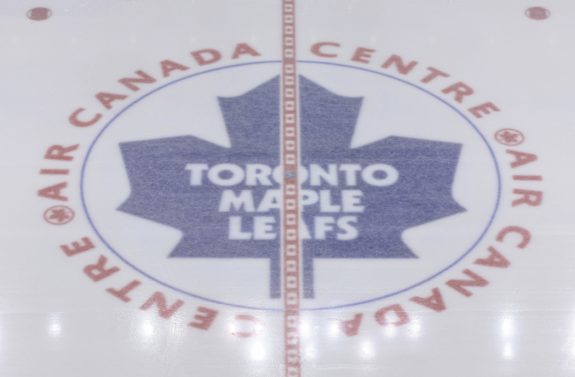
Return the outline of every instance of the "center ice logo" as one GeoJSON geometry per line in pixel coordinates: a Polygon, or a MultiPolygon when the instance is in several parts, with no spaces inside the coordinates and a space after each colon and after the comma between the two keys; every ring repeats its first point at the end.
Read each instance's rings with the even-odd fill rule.
{"type": "MultiPolygon", "coordinates": [[[[314,298],[313,269],[314,258],[418,258],[401,239],[403,230],[465,211],[452,197],[452,185],[461,149],[461,144],[391,136],[356,148],[350,146],[363,98],[342,97],[331,92],[304,77],[300,77],[301,168],[299,174],[302,190],[303,285],[305,298],[314,298]]],[[[227,127],[231,148],[217,145],[192,136],[188,136],[121,143],[121,149],[131,186],[131,196],[119,207],[121,211],[182,230],[182,239],[169,256],[175,258],[267,258],[270,262],[270,294],[272,298],[280,298],[280,220],[281,194],[279,85],[279,79],[275,78],[240,96],[231,98],[219,98],[219,104],[227,127]]]]}

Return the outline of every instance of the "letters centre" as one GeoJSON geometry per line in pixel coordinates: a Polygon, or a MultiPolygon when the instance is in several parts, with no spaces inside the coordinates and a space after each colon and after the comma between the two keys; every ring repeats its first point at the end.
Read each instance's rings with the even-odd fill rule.
{"type": "MultiPolygon", "coordinates": [[[[391,165],[380,163],[366,165],[346,163],[340,164],[311,164],[299,168],[298,177],[301,185],[300,196],[301,210],[313,212],[312,223],[307,215],[307,223],[300,218],[302,239],[350,241],[356,239],[359,235],[358,221],[365,208],[362,203],[364,195],[362,188],[369,186],[383,188],[394,185],[400,179],[397,170],[391,165]]],[[[264,164],[250,163],[244,165],[225,163],[212,165],[201,163],[188,163],[185,168],[189,175],[189,185],[192,190],[213,190],[222,189],[217,212],[228,215],[228,235],[230,240],[253,240],[269,241],[279,238],[279,212],[282,205],[282,193],[280,186],[283,176],[281,166],[272,167],[264,164]]]]}

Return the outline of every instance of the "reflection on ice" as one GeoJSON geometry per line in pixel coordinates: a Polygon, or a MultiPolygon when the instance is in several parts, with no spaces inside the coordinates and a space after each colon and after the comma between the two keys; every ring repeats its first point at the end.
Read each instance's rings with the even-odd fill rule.
{"type": "Polygon", "coordinates": [[[317,354],[317,348],[315,345],[311,344],[307,345],[306,344],[304,351],[304,358],[310,360],[316,359],[318,355],[317,354]]]}
{"type": "Polygon", "coordinates": [[[361,344],[360,351],[360,356],[364,359],[371,359],[375,357],[375,351],[373,343],[370,341],[365,341],[361,344]]]}
{"type": "Polygon", "coordinates": [[[383,331],[386,338],[394,338],[396,335],[398,331],[398,328],[394,326],[386,326],[383,331]]]}
{"type": "Polygon", "coordinates": [[[265,361],[266,359],[266,350],[263,343],[261,342],[253,342],[250,346],[249,350],[250,354],[250,357],[252,361],[265,361]]]}
{"type": "Polygon", "coordinates": [[[142,338],[150,338],[154,336],[155,332],[155,328],[154,323],[151,319],[147,318],[143,318],[140,324],[139,333],[142,338]]]}
{"type": "Polygon", "coordinates": [[[515,318],[511,315],[507,315],[502,318],[501,327],[501,334],[504,338],[508,338],[512,337],[515,333],[515,318]]]}
{"type": "Polygon", "coordinates": [[[62,320],[60,314],[55,313],[51,315],[50,316],[48,320],[48,334],[52,337],[56,338],[61,336],[62,332],[62,320]]]}
{"type": "Polygon", "coordinates": [[[421,321],[422,320],[417,319],[413,319],[409,325],[407,332],[408,336],[413,339],[416,339],[420,337],[422,328],[421,321]]]}
{"type": "Polygon", "coordinates": [[[507,342],[503,344],[503,350],[502,354],[504,359],[509,360],[513,359],[515,355],[514,350],[513,343],[509,342],[507,342]]]}
{"type": "Polygon", "coordinates": [[[329,338],[337,338],[341,333],[341,328],[340,330],[341,325],[339,321],[335,320],[331,320],[333,321],[330,321],[328,327],[327,326],[327,331],[329,338]]]}

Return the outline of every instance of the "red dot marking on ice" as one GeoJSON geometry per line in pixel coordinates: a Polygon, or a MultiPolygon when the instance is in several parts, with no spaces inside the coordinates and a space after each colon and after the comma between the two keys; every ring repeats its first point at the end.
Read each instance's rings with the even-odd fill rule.
{"type": "Polygon", "coordinates": [[[525,140],[525,136],[520,131],[513,129],[509,128],[505,128],[500,130],[496,132],[494,136],[496,141],[503,145],[512,146],[516,146],[522,144],[525,140]]]}
{"type": "Polygon", "coordinates": [[[544,20],[550,17],[550,11],[547,9],[543,7],[530,7],[532,8],[528,8],[525,12],[527,16],[531,19],[536,20],[544,20]]]}
{"type": "Polygon", "coordinates": [[[45,221],[53,225],[64,225],[68,223],[73,220],[75,216],[75,212],[69,207],[61,205],[57,205],[52,207],[51,207],[46,210],[43,215],[45,221]]]}
{"type": "Polygon", "coordinates": [[[26,13],[28,18],[35,21],[42,21],[47,19],[51,17],[52,12],[49,8],[41,7],[37,7],[31,9],[26,13]]]}

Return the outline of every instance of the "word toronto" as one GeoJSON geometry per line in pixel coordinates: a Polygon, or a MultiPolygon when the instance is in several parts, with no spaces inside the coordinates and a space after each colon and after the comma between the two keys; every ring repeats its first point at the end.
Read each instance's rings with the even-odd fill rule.
{"type": "MultiPolygon", "coordinates": [[[[356,187],[361,183],[377,187],[387,187],[397,182],[399,175],[396,169],[390,165],[377,163],[368,165],[363,167],[359,164],[328,164],[324,167],[317,164],[310,164],[309,167],[301,166],[298,174],[301,183],[311,187],[323,187],[337,188],[341,185],[347,187],[356,187]]],[[[189,163],[184,168],[190,172],[190,186],[196,187],[208,184],[218,187],[236,187],[240,184],[244,187],[277,187],[281,182],[283,173],[280,166],[272,167],[262,164],[247,164],[243,166],[230,163],[224,163],[213,165],[189,163]]],[[[328,189],[301,189],[300,194],[300,203],[303,211],[313,206],[317,207],[318,212],[323,214],[346,213],[362,213],[365,207],[361,203],[363,192],[358,189],[342,189],[335,193],[328,189]]],[[[282,204],[282,192],[280,188],[266,190],[259,200],[251,189],[234,190],[230,189],[223,189],[219,206],[219,212],[235,212],[267,214],[273,211],[280,211],[282,204]]],[[[358,235],[357,216],[315,216],[313,222],[313,232],[308,228],[312,225],[302,221],[302,239],[311,239],[322,240],[327,238],[329,233],[335,232],[336,239],[342,241],[356,239],[358,235]]],[[[256,216],[252,217],[253,229],[249,231],[244,230],[243,217],[234,215],[229,217],[229,240],[272,240],[279,236],[277,216],[256,216]]]]}

